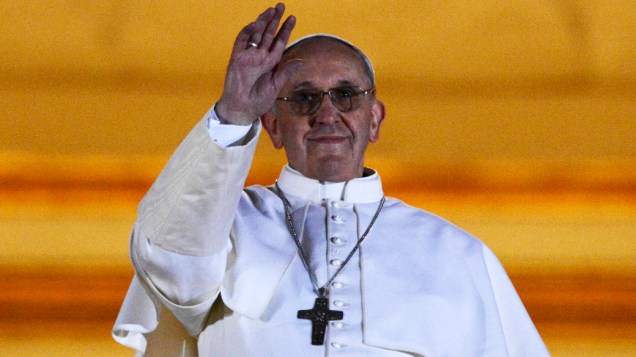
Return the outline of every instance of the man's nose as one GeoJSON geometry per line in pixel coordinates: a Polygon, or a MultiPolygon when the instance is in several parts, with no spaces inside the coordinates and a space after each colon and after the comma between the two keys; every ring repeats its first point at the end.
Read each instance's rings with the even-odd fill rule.
{"type": "Polygon", "coordinates": [[[314,115],[316,123],[327,124],[331,124],[339,120],[340,116],[340,111],[336,108],[331,99],[326,93],[322,98],[320,105],[317,111],[314,115]]]}

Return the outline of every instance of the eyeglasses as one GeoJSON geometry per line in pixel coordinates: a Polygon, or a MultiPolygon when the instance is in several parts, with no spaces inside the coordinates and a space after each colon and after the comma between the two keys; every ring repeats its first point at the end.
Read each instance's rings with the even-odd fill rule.
{"type": "Polygon", "coordinates": [[[291,112],[300,116],[307,116],[315,114],[318,110],[322,102],[324,95],[327,94],[335,107],[341,112],[346,113],[357,109],[361,106],[363,98],[369,93],[375,93],[375,88],[364,90],[357,87],[349,86],[344,86],[324,91],[300,91],[293,93],[289,96],[275,98],[278,100],[286,101],[291,112]]]}

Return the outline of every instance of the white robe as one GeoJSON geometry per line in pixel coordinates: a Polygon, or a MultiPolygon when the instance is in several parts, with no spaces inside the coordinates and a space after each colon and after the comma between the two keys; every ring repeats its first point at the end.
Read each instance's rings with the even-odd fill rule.
{"type": "MultiPolygon", "coordinates": [[[[548,352],[502,267],[492,252],[481,242],[444,220],[392,198],[388,198],[375,225],[359,250],[336,279],[330,290],[330,308],[344,312],[344,320],[329,324],[324,346],[310,345],[311,321],[296,319],[297,310],[312,308],[316,295],[285,224],[282,201],[271,189],[260,186],[242,188],[254,152],[259,126],[255,124],[243,143],[225,149],[209,140],[203,120],[189,134],[141,203],[131,242],[131,256],[137,275],[132,283],[113,330],[114,339],[136,349],[139,355],[199,356],[405,356],[547,356],[548,352]]],[[[383,194],[378,174],[338,184],[320,184],[285,167],[278,182],[292,204],[292,217],[319,283],[324,284],[342,262],[368,225],[383,194]]]]}

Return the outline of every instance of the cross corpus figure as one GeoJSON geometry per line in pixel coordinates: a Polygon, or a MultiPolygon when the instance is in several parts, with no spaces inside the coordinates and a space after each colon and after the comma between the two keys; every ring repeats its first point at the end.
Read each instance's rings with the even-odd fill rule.
{"type": "Polygon", "coordinates": [[[329,302],[328,298],[318,297],[315,301],[314,307],[309,310],[299,310],[296,318],[312,320],[312,345],[323,345],[326,327],[328,321],[337,320],[343,320],[343,311],[331,310],[328,308],[329,302]]]}

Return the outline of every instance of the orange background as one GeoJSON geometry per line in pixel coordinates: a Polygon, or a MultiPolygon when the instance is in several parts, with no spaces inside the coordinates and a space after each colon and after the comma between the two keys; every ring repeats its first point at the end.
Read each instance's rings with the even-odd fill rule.
{"type": "MultiPolygon", "coordinates": [[[[388,114],[378,143],[369,148],[367,164],[380,170],[388,194],[448,218],[486,242],[502,260],[554,356],[626,356],[636,354],[636,117],[636,4],[630,1],[423,1],[394,5],[387,1],[288,1],[288,11],[299,18],[293,38],[319,31],[344,36],[366,51],[376,66],[379,98],[385,102],[388,114]]],[[[127,238],[135,217],[135,207],[174,147],[219,96],[234,34],[270,3],[254,0],[241,2],[112,0],[108,1],[33,1],[0,1],[0,194],[0,356],[130,355],[128,351],[111,341],[108,333],[132,273],[127,256],[127,238]]],[[[263,136],[248,182],[270,184],[286,160],[263,136]]]]}

